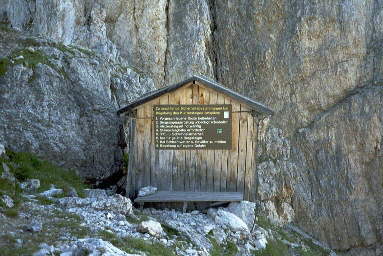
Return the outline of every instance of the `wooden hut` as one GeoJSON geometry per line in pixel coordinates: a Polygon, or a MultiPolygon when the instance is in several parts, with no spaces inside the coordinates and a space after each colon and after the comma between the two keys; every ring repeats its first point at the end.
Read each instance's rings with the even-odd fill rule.
{"type": "Polygon", "coordinates": [[[149,186],[154,186],[163,191],[234,192],[242,192],[246,200],[254,201],[255,195],[255,182],[257,135],[259,120],[265,116],[273,114],[272,110],[262,104],[229,89],[215,82],[200,76],[194,76],[184,81],[146,94],[118,111],[119,115],[125,115],[125,125],[128,130],[128,151],[129,157],[126,192],[130,196],[135,196],[140,187],[149,186]]]}

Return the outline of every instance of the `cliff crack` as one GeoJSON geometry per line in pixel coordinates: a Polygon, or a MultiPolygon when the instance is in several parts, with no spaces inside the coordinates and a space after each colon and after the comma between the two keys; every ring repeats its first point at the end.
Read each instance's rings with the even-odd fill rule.
{"type": "Polygon", "coordinates": [[[169,39],[170,29],[169,10],[169,0],[167,0],[166,3],[165,10],[166,18],[166,22],[165,26],[166,30],[166,43],[165,50],[164,59],[163,74],[164,72],[163,80],[164,86],[166,85],[168,76],[167,71],[167,66],[169,51],[169,39]]]}
{"type": "Polygon", "coordinates": [[[218,76],[218,53],[217,55],[218,49],[218,45],[216,35],[217,28],[216,15],[216,7],[215,0],[208,0],[209,11],[211,19],[210,27],[211,33],[211,40],[210,44],[207,45],[210,46],[208,50],[208,54],[210,55],[210,59],[212,63],[212,66],[215,80],[219,81],[218,76]]]}

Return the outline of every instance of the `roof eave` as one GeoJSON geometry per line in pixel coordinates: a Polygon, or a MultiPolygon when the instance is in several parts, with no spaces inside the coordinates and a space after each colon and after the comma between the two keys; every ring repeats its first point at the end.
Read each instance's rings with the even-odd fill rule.
{"type": "Polygon", "coordinates": [[[249,106],[255,111],[261,114],[272,115],[274,114],[274,111],[260,103],[253,100],[247,97],[241,95],[217,83],[206,78],[199,76],[195,75],[183,81],[173,85],[163,88],[163,90],[159,89],[148,95],[138,99],[129,104],[123,108],[119,109],[116,113],[119,115],[132,109],[137,106],[145,103],[149,101],[162,95],[177,89],[188,83],[193,81],[197,81],[210,87],[218,91],[238,100],[239,101],[243,102],[249,106]]]}

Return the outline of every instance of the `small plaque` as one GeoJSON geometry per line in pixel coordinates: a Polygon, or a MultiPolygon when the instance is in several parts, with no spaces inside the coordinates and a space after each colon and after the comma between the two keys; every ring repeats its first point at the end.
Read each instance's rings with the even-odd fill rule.
{"type": "Polygon", "coordinates": [[[171,150],[190,149],[211,149],[215,150],[222,149],[231,149],[232,143],[232,106],[229,104],[221,104],[217,105],[154,105],[153,110],[154,121],[155,143],[156,149],[167,149],[171,150]]]}

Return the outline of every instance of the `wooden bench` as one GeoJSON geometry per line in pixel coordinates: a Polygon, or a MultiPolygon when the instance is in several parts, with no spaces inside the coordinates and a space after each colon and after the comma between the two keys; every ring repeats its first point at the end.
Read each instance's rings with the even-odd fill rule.
{"type": "Polygon", "coordinates": [[[149,195],[141,197],[138,197],[133,201],[140,204],[141,210],[143,207],[145,202],[183,202],[183,212],[186,212],[188,202],[215,202],[222,203],[239,201],[243,201],[243,193],[239,192],[195,192],[173,191],[159,191],[154,194],[149,195]]]}

